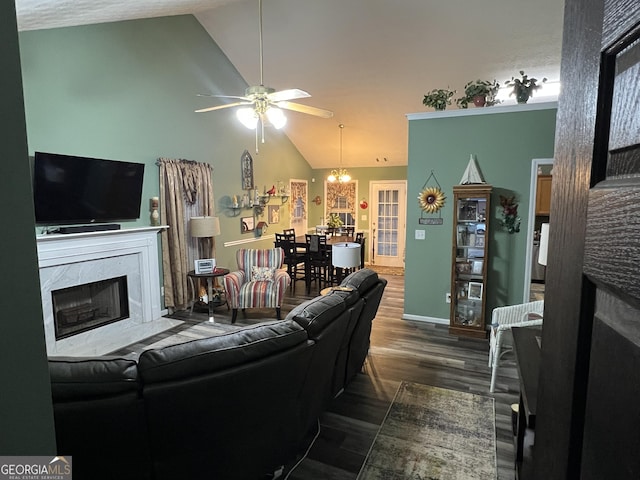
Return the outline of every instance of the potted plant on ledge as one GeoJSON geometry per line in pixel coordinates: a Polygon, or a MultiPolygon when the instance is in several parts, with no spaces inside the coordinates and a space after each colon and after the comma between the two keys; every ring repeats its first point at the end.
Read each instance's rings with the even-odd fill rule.
{"type": "Polygon", "coordinates": [[[468,108],[469,103],[473,103],[477,107],[492,106],[501,102],[496,97],[500,84],[494,79],[492,82],[478,79],[478,80],[468,82],[465,86],[465,91],[464,95],[456,100],[457,107],[465,109],[468,108]]]}
{"type": "MultiPolygon", "coordinates": [[[[523,70],[520,70],[521,79],[512,77],[512,79],[505,82],[505,85],[513,88],[509,96],[515,95],[518,104],[525,104],[532,95],[534,91],[542,87],[536,83],[539,81],[533,77],[528,77],[523,70]]],[[[545,76],[541,82],[544,83],[548,80],[545,76]]]]}
{"type": "Polygon", "coordinates": [[[423,104],[428,107],[433,107],[436,111],[441,111],[446,109],[447,105],[451,105],[451,97],[455,94],[456,90],[452,91],[447,89],[434,89],[428,93],[424,95],[423,104]]]}

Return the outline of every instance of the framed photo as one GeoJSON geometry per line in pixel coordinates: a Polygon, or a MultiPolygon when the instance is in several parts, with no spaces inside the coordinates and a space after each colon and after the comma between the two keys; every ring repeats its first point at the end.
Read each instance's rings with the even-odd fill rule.
{"type": "Polygon", "coordinates": [[[483,272],[483,261],[481,260],[476,260],[472,262],[471,267],[471,273],[475,275],[481,275],[483,272]]]}
{"type": "Polygon", "coordinates": [[[268,212],[269,224],[275,224],[280,223],[280,206],[278,205],[272,205],[268,206],[268,212]]]}
{"type": "Polygon", "coordinates": [[[476,235],[475,238],[475,242],[473,246],[478,247],[484,247],[485,245],[485,236],[483,235],[476,235]]]}
{"type": "Polygon", "coordinates": [[[483,284],[479,282],[469,282],[468,297],[469,299],[474,300],[482,300],[483,286],[483,284]]]}
{"type": "Polygon", "coordinates": [[[470,201],[459,201],[458,220],[477,221],[478,203],[475,199],[470,201]]]}
{"type": "Polygon", "coordinates": [[[472,264],[471,264],[467,262],[457,262],[455,267],[456,271],[456,273],[461,274],[470,274],[472,271],[472,264]]]}
{"type": "Polygon", "coordinates": [[[249,233],[254,231],[255,229],[255,221],[254,217],[241,217],[241,233],[249,233]]]}
{"type": "Polygon", "coordinates": [[[253,169],[253,161],[251,155],[246,149],[241,156],[242,178],[242,190],[251,190],[254,188],[253,169]]]}
{"type": "Polygon", "coordinates": [[[195,274],[210,274],[214,272],[216,265],[215,259],[211,258],[212,259],[202,259],[194,261],[195,265],[195,274]]]}

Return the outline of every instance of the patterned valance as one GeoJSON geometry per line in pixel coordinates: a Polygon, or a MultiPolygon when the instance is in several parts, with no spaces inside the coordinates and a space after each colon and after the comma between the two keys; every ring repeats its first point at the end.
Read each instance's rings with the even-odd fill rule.
{"type": "Polygon", "coordinates": [[[354,181],[346,183],[331,183],[327,182],[327,211],[331,212],[334,207],[337,197],[345,197],[347,201],[347,209],[355,218],[356,210],[356,183],[354,181]]]}

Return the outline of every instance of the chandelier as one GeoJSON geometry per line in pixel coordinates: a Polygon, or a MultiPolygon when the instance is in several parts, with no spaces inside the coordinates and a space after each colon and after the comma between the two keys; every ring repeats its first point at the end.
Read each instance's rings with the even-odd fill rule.
{"type": "Polygon", "coordinates": [[[328,181],[332,183],[338,182],[339,183],[345,183],[350,181],[351,177],[346,169],[342,168],[342,159],[343,147],[342,149],[343,141],[343,131],[344,125],[339,123],[340,133],[340,168],[331,170],[330,174],[327,178],[328,181]]]}

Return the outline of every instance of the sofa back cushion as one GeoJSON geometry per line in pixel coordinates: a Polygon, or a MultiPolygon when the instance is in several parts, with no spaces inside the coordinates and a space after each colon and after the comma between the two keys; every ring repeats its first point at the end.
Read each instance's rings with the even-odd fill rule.
{"type": "Polygon", "coordinates": [[[340,348],[348,330],[352,315],[342,296],[330,294],[316,297],[296,307],[288,314],[287,319],[293,319],[306,329],[310,339],[316,341],[311,364],[302,394],[303,398],[300,404],[300,413],[304,428],[308,429],[314,425],[319,416],[326,408],[333,397],[335,368],[340,348]]]}
{"type": "Polygon", "coordinates": [[[364,303],[361,313],[351,336],[347,364],[345,379],[345,385],[360,371],[368,353],[370,342],[370,335],[372,327],[372,322],[376,315],[380,304],[383,293],[387,283],[386,279],[379,277],[376,272],[366,268],[357,271],[348,276],[341,284],[341,286],[356,288],[364,303]]]}
{"type": "Polygon", "coordinates": [[[361,296],[375,285],[379,280],[378,274],[374,271],[368,268],[364,268],[356,271],[347,276],[341,283],[341,287],[350,287],[356,289],[361,296]]]}
{"type": "Polygon", "coordinates": [[[242,329],[223,335],[195,340],[158,349],[153,349],[143,352],[138,360],[140,372],[145,384],[183,379],[225,370],[237,365],[259,360],[278,352],[286,350],[307,340],[307,332],[294,322],[273,321],[242,329]]]}
{"type": "Polygon", "coordinates": [[[57,446],[58,454],[73,456],[74,478],[113,479],[113,472],[117,472],[120,479],[151,479],[151,462],[146,419],[143,402],[140,396],[140,385],[135,361],[122,358],[101,357],[97,358],[62,357],[50,357],[49,362],[57,446]],[[109,458],[109,468],[101,468],[105,460],[109,458]]]}
{"type": "Polygon", "coordinates": [[[154,454],[154,480],[215,478],[234,479],[261,478],[292,459],[297,449],[298,418],[295,413],[300,397],[300,391],[309,365],[314,344],[300,326],[290,320],[257,325],[228,334],[144,352],[138,361],[143,383],[143,395],[148,414],[151,444],[154,454]]]}

